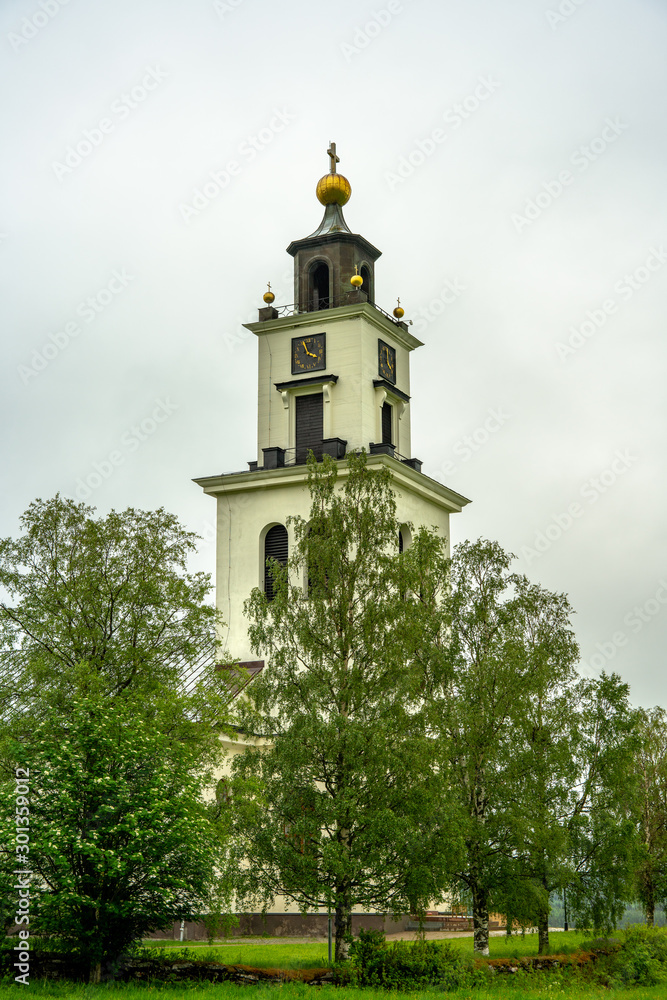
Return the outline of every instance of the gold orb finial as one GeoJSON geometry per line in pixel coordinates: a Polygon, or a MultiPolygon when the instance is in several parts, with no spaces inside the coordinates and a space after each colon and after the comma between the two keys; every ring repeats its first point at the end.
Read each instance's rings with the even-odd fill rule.
{"type": "Polygon", "coordinates": [[[316,195],[321,204],[326,205],[336,203],[341,207],[347,203],[351,195],[351,186],[348,180],[343,175],[336,173],[331,173],[323,176],[318,182],[316,189],[316,195]]]}
{"type": "Polygon", "coordinates": [[[355,273],[350,279],[350,283],[356,288],[360,288],[363,284],[363,278],[358,272],[358,268],[355,264],[355,273]]]}
{"type": "Polygon", "coordinates": [[[400,298],[397,298],[397,306],[394,308],[393,313],[394,317],[398,320],[402,319],[404,315],[404,309],[400,305],[400,298]]]}
{"type": "Polygon", "coordinates": [[[271,286],[269,281],[267,284],[267,290],[263,296],[263,300],[267,305],[271,305],[275,299],[275,295],[271,290],[271,286]]]}
{"type": "Polygon", "coordinates": [[[316,189],[316,195],[321,204],[327,205],[336,203],[341,206],[345,205],[351,196],[351,186],[347,178],[337,173],[336,165],[340,160],[336,153],[336,144],[331,141],[327,153],[330,158],[330,172],[318,181],[316,189]]]}

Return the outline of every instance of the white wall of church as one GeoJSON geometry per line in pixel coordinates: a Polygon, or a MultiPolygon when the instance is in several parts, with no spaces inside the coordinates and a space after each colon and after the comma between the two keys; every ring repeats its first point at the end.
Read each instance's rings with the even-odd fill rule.
{"type": "MultiPolygon", "coordinates": [[[[294,397],[297,392],[321,391],[321,387],[304,386],[287,392],[283,397],[274,384],[294,380],[291,365],[292,338],[309,335],[326,332],[326,374],[338,375],[338,381],[325,396],[324,413],[324,438],[337,437],[347,441],[347,450],[368,449],[370,442],[381,442],[380,411],[383,400],[373,386],[373,380],[378,378],[378,338],[396,349],[396,387],[408,396],[410,392],[409,355],[402,331],[387,321],[381,325],[373,321],[359,308],[348,310],[351,315],[328,318],[326,310],[261,324],[249,324],[259,341],[258,392],[258,463],[262,464],[264,447],[294,448],[294,397]]],[[[410,404],[391,397],[386,397],[402,415],[396,422],[397,439],[393,442],[400,454],[411,458],[410,421],[410,404]]],[[[421,343],[410,337],[411,347],[421,343]]]]}
{"type": "MultiPolygon", "coordinates": [[[[223,482],[217,492],[217,549],[216,586],[217,604],[226,624],[222,637],[228,652],[233,659],[250,660],[258,657],[250,648],[243,606],[252,589],[264,583],[264,539],[267,529],[275,524],[287,524],[288,515],[298,515],[307,520],[310,509],[310,497],[307,486],[305,470],[301,467],[273,470],[269,475],[258,472],[236,476],[236,489],[231,483],[226,490],[223,482]]],[[[439,500],[436,491],[441,488],[434,482],[432,499],[410,488],[411,481],[406,473],[403,483],[396,478],[393,486],[397,500],[397,516],[400,523],[411,522],[415,528],[420,526],[435,527],[439,534],[449,540],[449,512],[439,500]]],[[[293,549],[294,535],[292,526],[287,526],[290,555],[293,549]]],[[[383,464],[388,460],[381,456],[369,459],[369,464],[383,464]]]]}

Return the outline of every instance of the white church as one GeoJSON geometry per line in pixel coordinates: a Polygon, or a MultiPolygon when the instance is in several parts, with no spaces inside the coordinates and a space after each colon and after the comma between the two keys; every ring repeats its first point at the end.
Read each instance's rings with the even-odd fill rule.
{"type": "MultiPolygon", "coordinates": [[[[250,678],[266,665],[253,656],[242,606],[255,586],[271,592],[272,582],[266,568],[269,557],[286,563],[293,540],[286,522],[289,514],[307,518],[310,508],[306,463],[310,450],[318,460],[325,454],[337,461],[339,481],[346,477],[346,453],[366,449],[369,468],[385,466],[391,473],[403,548],[411,543],[409,524],[434,526],[449,541],[449,514],[459,513],[469,500],[424,474],[421,461],[412,455],[410,354],[424,344],[413,335],[399,303],[391,315],[375,302],[375,263],[382,253],[364,237],[350,231],[341,210],[352,194],[349,180],[337,171],[336,146],[329,144],[330,171],[317,182],[316,193],[325,213],[313,234],[291,242],[286,251],[294,258],[294,303],[279,306],[269,284],[257,322],[245,324],[258,341],[258,415],[257,454],[246,470],[195,479],[197,484],[216,500],[216,604],[227,626],[224,645],[228,654],[248,671],[250,678]]],[[[326,914],[302,916],[294,905],[277,898],[273,913],[249,915],[242,920],[241,932],[298,934],[326,932],[326,914]]],[[[363,926],[383,926],[382,916],[365,914],[363,926]]],[[[404,927],[387,920],[384,925],[387,932],[404,927]]],[[[230,754],[242,750],[242,741],[228,746],[230,754]]]]}

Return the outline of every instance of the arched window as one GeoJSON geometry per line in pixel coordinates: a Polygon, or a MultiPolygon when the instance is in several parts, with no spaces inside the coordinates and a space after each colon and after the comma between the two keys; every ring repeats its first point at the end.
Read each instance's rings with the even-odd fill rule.
{"type": "Polygon", "coordinates": [[[321,261],[314,264],[309,271],[309,311],[317,311],[323,309],[329,308],[329,268],[327,264],[321,261]]]}
{"type": "Polygon", "coordinates": [[[286,528],[282,525],[274,525],[266,534],[264,545],[264,562],[265,566],[264,577],[264,590],[268,601],[272,601],[274,597],[274,580],[270,570],[270,560],[274,560],[285,566],[288,559],[288,536],[286,528]]]}
{"type": "Polygon", "coordinates": [[[361,276],[363,279],[363,284],[361,290],[367,294],[368,300],[369,303],[373,303],[374,299],[372,285],[371,274],[370,270],[366,265],[362,265],[360,272],[361,276]]]}

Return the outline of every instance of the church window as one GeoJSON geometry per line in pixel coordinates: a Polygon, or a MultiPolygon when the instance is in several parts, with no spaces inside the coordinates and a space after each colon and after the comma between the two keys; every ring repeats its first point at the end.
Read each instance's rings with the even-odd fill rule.
{"type": "Polygon", "coordinates": [[[322,456],[323,436],[323,393],[315,393],[295,397],[296,423],[296,433],[295,437],[296,451],[296,465],[305,464],[308,458],[308,454],[311,449],[317,460],[321,460],[322,456]]]}
{"type": "Polygon", "coordinates": [[[392,406],[390,403],[384,402],[382,406],[382,444],[392,444],[392,406]]]}
{"type": "Polygon", "coordinates": [[[328,308],[330,303],[329,296],[329,268],[327,264],[321,261],[312,266],[309,273],[309,311],[316,311],[328,308]]]}
{"type": "Polygon", "coordinates": [[[270,568],[272,559],[285,566],[288,559],[288,536],[286,528],[282,525],[274,525],[266,534],[264,546],[265,565],[264,578],[264,590],[268,601],[272,601],[275,595],[274,590],[275,583],[270,568]]]}

